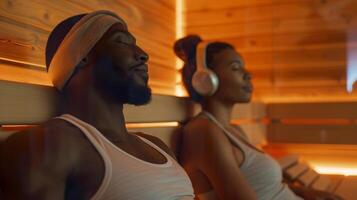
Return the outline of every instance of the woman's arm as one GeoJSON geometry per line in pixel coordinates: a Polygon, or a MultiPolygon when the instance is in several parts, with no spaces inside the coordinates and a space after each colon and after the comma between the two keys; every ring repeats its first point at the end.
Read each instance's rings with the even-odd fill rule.
{"type": "Polygon", "coordinates": [[[189,135],[189,140],[184,139],[184,143],[188,142],[192,144],[185,145],[185,147],[189,146],[194,149],[190,150],[191,157],[189,162],[193,162],[196,167],[206,175],[220,199],[231,199],[250,200],[257,199],[255,193],[246,181],[241,172],[236,158],[233,152],[233,147],[228,139],[220,129],[214,125],[203,120],[201,120],[184,129],[185,135],[189,135]]]}

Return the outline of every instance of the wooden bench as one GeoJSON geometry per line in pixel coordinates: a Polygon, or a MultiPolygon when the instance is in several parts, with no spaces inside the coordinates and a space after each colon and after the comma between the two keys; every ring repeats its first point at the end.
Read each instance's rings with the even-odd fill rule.
{"type": "Polygon", "coordinates": [[[277,160],[283,170],[283,175],[286,180],[292,183],[298,184],[307,187],[317,190],[331,192],[329,193],[335,194],[340,185],[345,177],[341,175],[333,175],[335,176],[327,175],[322,175],[318,173],[313,169],[309,165],[309,164],[301,160],[299,156],[294,154],[290,154],[292,155],[285,156],[277,160]]]}

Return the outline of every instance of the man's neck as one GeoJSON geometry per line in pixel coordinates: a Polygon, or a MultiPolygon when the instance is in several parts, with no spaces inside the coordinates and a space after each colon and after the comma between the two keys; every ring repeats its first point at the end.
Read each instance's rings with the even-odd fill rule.
{"type": "Polygon", "coordinates": [[[71,114],[85,122],[93,126],[101,132],[106,137],[111,140],[124,140],[128,139],[128,132],[125,126],[125,120],[123,112],[123,104],[110,102],[101,96],[96,92],[93,91],[86,94],[76,95],[71,95],[71,100],[66,104],[65,113],[71,114]]]}

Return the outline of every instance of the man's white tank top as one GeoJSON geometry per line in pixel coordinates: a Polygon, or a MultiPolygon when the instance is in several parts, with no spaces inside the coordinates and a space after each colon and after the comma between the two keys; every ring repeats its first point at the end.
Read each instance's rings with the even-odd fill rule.
{"type": "Polygon", "coordinates": [[[187,175],[183,169],[173,158],[160,148],[145,138],[139,137],[139,138],[162,154],[166,158],[167,162],[163,164],[156,164],[145,161],[135,157],[120,149],[107,139],[94,127],[69,114],[65,114],[57,118],[65,120],[70,123],[79,128],[82,132],[94,146],[101,156],[105,165],[105,174],[99,189],[91,199],[95,200],[99,199],[108,200],[174,200],[178,199],[183,200],[192,200],[194,197],[192,185],[187,175]]]}

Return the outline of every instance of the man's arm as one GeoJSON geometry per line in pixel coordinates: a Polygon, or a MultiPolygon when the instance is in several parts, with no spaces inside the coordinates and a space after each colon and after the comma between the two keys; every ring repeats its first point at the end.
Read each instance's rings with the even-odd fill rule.
{"type": "Polygon", "coordinates": [[[69,148],[66,149],[65,139],[53,128],[47,128],[40,127],[27,131],[17,133],[7,139],[2,145],[0,156],[0,183],[4,199],[34,199],[38,200],[47,199],[59,199],[63,200],[65,196],[66,179],[71,170],[71,160],[73,160],[74,154],[68,152],[69,148]]]}

